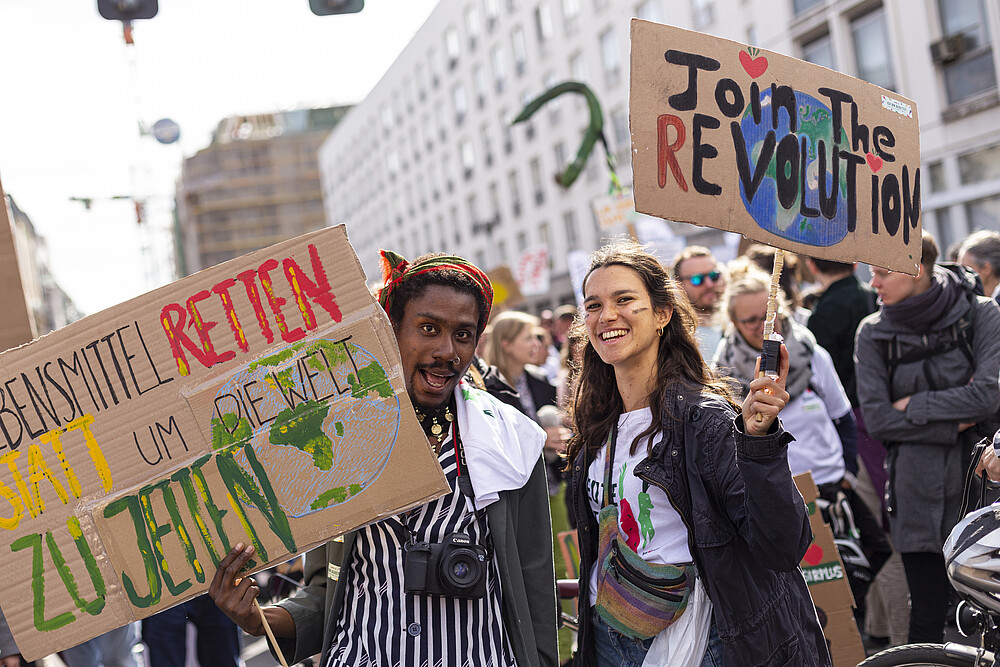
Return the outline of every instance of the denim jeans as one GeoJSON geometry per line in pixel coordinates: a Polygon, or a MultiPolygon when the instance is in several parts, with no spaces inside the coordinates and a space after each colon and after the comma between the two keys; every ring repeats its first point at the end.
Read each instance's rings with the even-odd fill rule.
{"type": "MultiPolygon", "coordinates": [[[[594,608],[591,615],[592,620],[592,631],[595,637],[598,667],[640,667],[654,639],[640,640],[631,638],[621,634],[604,623],[594,608]]],[[[723,667],[721,642],[713,625],[710,631],[708,645],[700,667],[723,667]]]]}
{"type": "Polygon", "coordinates": [[[131,648],[139,641],[138,624],[133,623],[108,632],[74,647],[61,651],[63,660],[68,667],[139,667],[131,648]]]}
{"type": "Polygon", "coordinates": [[[186,625],[188,621],[195,625],[197,632],[196,650],[199,664],[203,667],[235,667],[242,665],[239,629],[214,603],[207,595],[203,595],[142,620],[143,641],[147,644],[150,667],[184,667],[186,658],[186,625]]]}

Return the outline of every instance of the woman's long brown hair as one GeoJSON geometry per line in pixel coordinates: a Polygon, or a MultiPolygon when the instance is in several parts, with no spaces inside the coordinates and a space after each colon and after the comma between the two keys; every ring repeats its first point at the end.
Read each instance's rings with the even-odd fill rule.
{"type": "MultiPolygon", "coordinates": [[[[695,337],[697,318],[682,287],[669,276],[656,257],[632,241],[615,241],[603,247],[592,256],[589,270],[583,282],[585,288],[590,275],[597,269],[615,265],[630,268],[636,272],[644,284],[654,309],[661,312],[672,308],[672,316],[658,340],[657,370],[655,386],[649,398],[652,424],[632,442],[631,450],[634,455],[638,442],[661,429],[664,398],[671,385],[679,383],[696,386],[723,397],[733,405],[737,405],[728,383],[708,367],[700,352],[695,337]]],[[[567,464],[571,466],[581,451],[586,450],[586,462],[591,462],[605,442],[613,425],[623,411],[623,403],[619,392],[613,367],[602,361],[584,331],[584,354],[570,409],[575,428],[567,449],[567,464]]],[[[583,323],[578,321],[575,328],[583,328],[583,323]]]]}

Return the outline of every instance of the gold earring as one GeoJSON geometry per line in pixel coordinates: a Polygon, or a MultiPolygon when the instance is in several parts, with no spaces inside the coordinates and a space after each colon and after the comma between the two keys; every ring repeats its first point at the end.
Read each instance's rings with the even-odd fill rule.
{"type": "Polygon", "coordinates": [[[658,336],[662,337],[664,328],[662,326],[657,329],[658,336]]]}

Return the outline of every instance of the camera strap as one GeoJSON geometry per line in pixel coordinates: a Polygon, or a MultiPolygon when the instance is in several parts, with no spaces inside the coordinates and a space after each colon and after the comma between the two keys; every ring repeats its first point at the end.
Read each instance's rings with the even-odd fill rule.
{"type": "MultiPolygon", "coordinates": [[[[467,498],[472,505],[475,518],[480,530],[480,536],[479,545],[486,549],[488,555],[492,555],[492,546],[483,539],[487,533],[487,526],[482,515],[484,511],[479,509],[476,505],[474,492],[467,469],[465,450],[458,427],[458,420],[451,421],[452,429],[452,444],[455,452],[456,460],[457,487],[459,492],[467,498]]],[[[401,514],[398,522],[401,526],[405,535],[405,549],[417,542],[416,536],[409,526],[409,513],[401,514]]]]}

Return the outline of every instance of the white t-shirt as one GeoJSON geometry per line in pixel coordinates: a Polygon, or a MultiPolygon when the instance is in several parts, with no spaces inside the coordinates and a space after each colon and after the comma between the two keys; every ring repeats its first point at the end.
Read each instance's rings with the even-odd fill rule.
{"type": "MultiPolygon", "coordinates": [[[[620,538],[648,563],[669,564],[687,563],[693,561],[688,544],[688,531],[682,519],[670,502],[666,494],[660,487],[648,484],[633,474],[636,466],[648,457],[648,439],[641,440],[633,456],[630,452],[632,440],[652,423],[651,411],[649,407],[622,414],[619,418],[617,439],[611,477],[614,500],[618,505],[620,538]]],[[[597,517],[603,503],[605,464],[607,450],[606,444],[600,451],[588,470],[587,488],[591,509],[597,517]]],[[[590,599],[595,601],[597,590],[597,564],[590,572],[590,599]]],[[[653,441],[658,442],[659,431],[653,441]]]]}
{"type": "Polygon", "coordinates": [[[837,375],[830,354],[822,346],[816,345],[811,360],[812,375],[809,388],[787,404],[780,414],[784,429],[795,437],[795,441],[789,444],[787,457],[791,474],[796,475],[811,469],[814,480],[818,485],[840,481],[845,473],[842,444],[832,420],[841,418],[852,410],[849,401],[837,375]]]}

